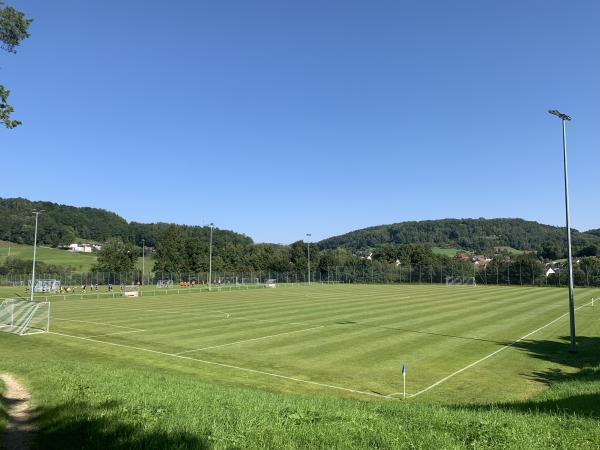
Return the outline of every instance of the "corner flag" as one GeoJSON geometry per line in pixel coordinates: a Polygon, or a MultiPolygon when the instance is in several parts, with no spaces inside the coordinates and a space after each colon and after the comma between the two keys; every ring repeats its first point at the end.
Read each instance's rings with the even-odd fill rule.
{"type": "Polygon", "coordinates": [[[406,399],[406,374],[407,366],[405,362],[404,362],[402,367],[403,383],[403,399],[406,399]]]}

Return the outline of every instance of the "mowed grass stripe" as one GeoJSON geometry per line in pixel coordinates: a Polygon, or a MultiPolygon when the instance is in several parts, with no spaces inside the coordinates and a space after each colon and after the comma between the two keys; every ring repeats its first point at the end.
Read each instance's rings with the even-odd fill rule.
{"type": "MultiPolygon", "coordinates": [[[[183,327],[186,328],[187,331],[187,328],[190,328],[188,327],[183,327]]],[[[369,309],[371,306],[370,304],[369,309]]],[[[165,325],[164,322],[163,325],[165,325]]],[[[229,338],[229,336],[226,337],[229,338]]]]}
{"type": "MultiPolygon", "coordinates": [[[[289,370],[312,379],[340,379],[375,388],[385,388],[396,375],[401,349],[408,348],[412,350],[411,360],[417,364],[412,373],[425,373],[422,384],[438,373],[444,373],[487,349],[488,344],[493,347],[502,343],[469,342],[469,336],[463,336],[465,343],[448,343],[450,337],[437,335],[457,328],[483,335],[499,332],[512,334],[514,329],[531,329],[530,321],[538,318],[528,312],[535,309],[541,318],[552,312],[554,302],[549,296],[558,298],[567,291],[550,289],[488,288],[458,288],[439,286],[365,286],[355,290],[353,285],[333,289],[321,287],[273,292],[263,291],[220,293],[219,297],[205,294],[185,294],[167,303],[158,298],[108,303],[105,299],[84,304],[63,304],[67,312],[72,305],[73,316],[84,315],[120,325],[149,329],[144,335],[110,336],[107,340],[164,349],[168,353],[189,349],[198,342],[220,345],[234,338],[259,340],[211,353],[218,359],[243,362],[254,368],[271,367],[289,370]],[[280,328],[266,321],[279,322],[293,319],[327,325],[312,336],[279,336],[261,342],[260,337],[280,328]],[[224,318],[213,315],[217,308],[230,311],[234,318],[238,311],[253,316],[258,322],[232,326],[224,318]],[[356,325],[337,325],[331,322],[351,314],[375,327],[362,330],[356,325]],[[413,325],[417,330],[432,334],[398,332],[377,326],[398,325],[413,325]],[[307,298],[305,292],[319,294],[307,298]],[[509,320],[511,316],[517,316],[519,320],[509,320]]],[[[284,325],[284,333],[295,329],[284,325]]]]}

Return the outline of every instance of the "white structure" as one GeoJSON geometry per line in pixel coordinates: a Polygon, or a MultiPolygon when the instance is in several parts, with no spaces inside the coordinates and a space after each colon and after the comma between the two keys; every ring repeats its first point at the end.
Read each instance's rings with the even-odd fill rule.
{"type": "MultiPolygon", "coordinates": [[[[33,292],[39,293],[39,292],[43,293],[52,292],[59,292],[61,284],[60,280],[52,279],[39,279],[34,281],[35,283],[33,292]]],[[[29,288],[31,288],[31,280],[28,281],[29,288]]]]}
{"type": "Polygon", "coordinates": [[[102,246],[100,244],[78,243],[73,243],[68,246],[69,251],[75,252],[88,253],[92,253],[93,251],[97,251],[101,250],[102,246]]]}
{"type": "Polygon", "coordinates": [[[473,260],[474,265],[482,267],[487,267],[487,265],[493,260],[490,258],[485,258],[487,257],[477,255],[477,256],[472,257],[472,262],[473,260]]]}
{"type": "Polygon", "coordinates": [[[476,286],[476,284],[475,277],[471,277],[451,276],[447,276],[446,279],[446,285],[467,285],[476,286]]]}
{"type": "Polygon", "coordinates": [[[556,271],[554,269],[550,268],[548,268],[545,273],[545,276],[548,277],[551,275],[556,274],[556,271]]]}
{"type": "Polygon", "coordinates": [[[139,297],[139,286],[135,285],[131,285],[127,286],[124,286],[122,292],[122,296],[125,297],[139,297]]]}
{"type": "Polygon", "coordinates": [[[7,332],[19,335],[27,335],[48,332],[50,324],[50,302],[34,302],[24,299],[6,299],[0,305],[0,331],[7,332]]]}
{"type": "Polygon", "coordinates": [[[161,279],[163,280],[158,280],[158,281],[156,285],[157,288],[169,288],[173,287],[173,280],[171,279],[161,279]]]}
{"type": "Polygon", "coordinates": [[[275,288],[277,287],[275,279],[268,279],[267,281],[266,279],[265,286],[267,288],[275,288]]]}

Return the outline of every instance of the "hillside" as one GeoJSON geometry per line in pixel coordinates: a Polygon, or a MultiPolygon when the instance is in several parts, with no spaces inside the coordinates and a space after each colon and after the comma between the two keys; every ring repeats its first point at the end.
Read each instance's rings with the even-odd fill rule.
{"type": "Polygon", "coordinates": [[[588,234],[594,235],[600,237],[600,228],[597,229],[589,230],[585,233],[588,234]]]}
{"type": "MultiPolygon", "coordinates": [[[[34,226],[32,209],[41,209],[45,211],[38,224],[38,243],[54,247],[80,241],[103,242],[112,237],[120,237],[124,240],[139,245],[144,238],[147,246],[153,246],[166,232],[170,225],[166,223],[157,223],[145,224],[127,221],[115,213],[96,208],[84,207],[76,207],[41,201],[34,202],[23,198],[0,198],[0,240],[8,241],[20,244],[33,244],[34,226]]],[[[215,229],[214,237],[216,246],[225,241],[236,244],[251,244],[252,240],[246,236],[232,231],[215,229]]],[[[208,238],[210,228],[197,226],[176,225],[186,236],[208,238]]]]}
{"type": "MultiPolygon", "coordinates": [[[[547,258],[552,259],[564,257],[566,250],[566,241],[563,228],[520,219],[501,218],[497,219],[449,219],[406,222],[369,227],[326,239],[318,243],[322,251],[342,248],[354,253],[376,248],[383,244],[427,244],[437,248],[437,252],[452,255],[461,250],[476,252],[492,253],[498,248],[514,249],[518,251],[534,251],[547,258]]],[[[9,241],[20,244],[32,244],[34,223],[31,210],[36,208],[45,210],[39,223],[38,242],[43,246],[55,247],[79,241],[103,242],[112,237],[118,237],[139,246],[143,238],[147,245],[153,247],[163,238],[172,224],[128,222],[123,218],[112,212],[96,208],[67,206],[49,202],[33,202],[22,198],[10,199],[0,199],[0,240],[9,241]]],[[[575,254],[592,256],[600,254],[600,228],[583,233],[573,229],[573,243],[575,254]]],[[[241,249],[253,245],[252,239],[234,231],[214,229],[214,246],[217,254],[228,245],[241,249]]],[[[208,241],[210,231],[209,227],[175,225],[184,238],[199,238],[203,241],[208,241]]]]}
{"type": "MultiPolygon", "coordinates": [[[[57,266],[65,270],[71,270],[81,272],[91,271],[92,267],[96,262],[97,258],[96,254],[91,254],[77,253],[62,249],[43,246],[37,247],[37,261],[46,265],[57,266]]],[[[0,240],[0,268],[8,256],[30,263],[33,257],[33,245],[17,244],[0,240]]],[[[146,256],[145,265],[141,263],[143,258],[139,257],[136,263],[136,270],[141,270],[143,266],[146,273],[150,273],[154,262],[151,254],[146,256]]],[[[29,273],[29,266],[26,272],[29,273]]]]}
{"type": "MultiPolygon", "coordinates": [[[[351,251],[358,251],[375,248],[383,244],[412,244],[419,243],[446,248],[459,248],[469,251],[481,252],[492,251],[496,247],[511,247],[519,250],[562,253],[565,246],[564,228],[547,225],[521,219],[445,219],[441,220],[414,221],[369,227],[323,240],[319,244],[322,249],[345,248],[351,251]]],[[[591,245],[600,245],[600,233],[594,235],[595,232],[583,233],[573,230],[573,243],[575,250],[591,245]]]]}
{"type": "MultiPolygon", "coordinates": [[[[96,256],[92,254],[76,253],[61,249],[39,246],[37,249],[37,260],[49,265],[54,265],[68,268],[79,271],[89,271],[91,267],[96,261],[96,256]]],[[[0,266],[8,256],[29,261],[33,259],[33,246],[24,244],[16,244],[4,241],[0,241],[0,266]]]]}

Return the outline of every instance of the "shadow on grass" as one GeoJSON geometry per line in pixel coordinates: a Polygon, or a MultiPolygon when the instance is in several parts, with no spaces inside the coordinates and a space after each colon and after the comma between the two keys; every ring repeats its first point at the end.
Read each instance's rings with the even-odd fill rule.
{"type": "Polygon", "coordinates": [[[569,353],[570,341],[569,336],[562,336],[559,341],[541,340],[521,341],[512,346],[521,349],[532,357],[569,367],[576,371],[555,369],[534,372],[528,376],[534,380],[550,386],[548,390],[534,396],[527,401],[496,404],[492,406],[478,404],[476,408],[495,408],[506,409],[523,412],[535,412],[572,415],[584,417],[600,418],[600,337],[577,336],[578,353],[569,353]]]}
{"type": "Polygon", "coordinates": [[[208,449],[212,447],[207,433],[200,432],[196,434],[181,432],[158,431],[147,425],[159,423],[163,428],[168,428],[168,422],[160,423],[160,419],[148,415],[161,415],[160,410],[150,411],[145,409],[133,410],[122,407],[120,403],[115,401],[92,405],[84,401],[79,401],[48,408],[42,407],[35,412],[37,427],[35,439],[35,448],[44,449],[124,449],[208,449]]]}

